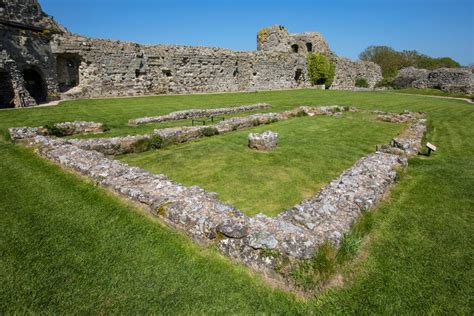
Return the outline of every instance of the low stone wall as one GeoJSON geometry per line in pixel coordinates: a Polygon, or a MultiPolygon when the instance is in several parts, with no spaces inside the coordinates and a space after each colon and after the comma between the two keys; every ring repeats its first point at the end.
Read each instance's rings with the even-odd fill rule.
{"type": "Polygon", "coordinates": [[[422,138],[425,127],[425,119],[413,114],[405,113],[398,116],[412,116],[408,130],[417,132],[402,133],[395,139],[408,146],[396,147],[401,151],[401,155],[391,153],[377,152],[364,157],[326,186],[313,197],[298,204],[274,218],[260,214],[254,217],[248,217],[231,205],[221,202],[216,193],[208,192],[196,186],[187,187],[177,183],[162,175],[155,175],[138,168],[108,158],[103,154],[96,151],[78,148],[71,140],[56,140],[43,136],[37,136],[29,145],[36,147],[40,155],[90,178],[102,186],[143,205],[154,215],[160,218],[172,226],[184,232],[198,243],[203,244],[216,243],[220,252],[274,278],[281,279],[281,275],[276,272],[277,261],[283,258],[292,261],[310,258],[322,243],[329,241],[337,246],[341,239],[361,213],[376,206],[395,181],[397,169],[407,165],[406,156],[413,155],[422,138]]]}
{"type": "Polygon", "coordinates": [[[104,132],[105,128],[104,124],[95,122],[77,121],[73,122],[69,122],[57,123],[52,126],[56,131],[52,131],[46,127],[43,126],[39,127],[23,127],[9,128],[10,136],[12,140],[18,140],[32,138],[36,136],[41,135],[45,136],[57,132],[61,134],[61,136],[68,136],[80,134],[93,133],[100,133],[104,132]]]}
{"type": "Polygon", "coordinates": [[[303,106],[291,110],[278,113],[259,113],[243,117],[234,117],[209,126],[193,126],[175,127],[159,129],[154,130],[153,135],[142,135],[106,138],[77,139],[61,140],[54,140],[57,142],[70,144],[86,150],[94,150],[107,155],[115,155],[145,151],[149,149],[146,145],[146,141],[157,135],[169,143],[181,143],[207,136],[202,131],[211,128],[215,128],[219,134],[227,133],[237,130],[289,119],[298,115],[301,111],[309,115],[331,115],[340,114],[345,111],[356,111],[352,108],[339,106],[333,106],[315,107],[303,106]]]}
{"type": "Polygon", "coordinates": [[[223,108],[207,109],[195,109],[180,111],[173,112],[166,115],[161,116],[149,117],[145,117],[129,120],[129,124],[133,125],[137,125],[149,123],[156,123],[174,120],[181,120],[195,118],[211,117],[212,116],[230,114],[261,109],[266,109],[271,107],[271,105],[264,103],[259,103],[257,104],[240,106],[223,108]]]}

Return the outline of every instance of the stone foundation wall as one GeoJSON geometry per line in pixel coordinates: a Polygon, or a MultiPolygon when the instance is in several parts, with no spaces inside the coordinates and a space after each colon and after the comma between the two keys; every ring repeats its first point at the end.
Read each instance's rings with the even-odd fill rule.
{"type": "MultiPolygon", "coordinates": [[[[396,138],[399,143],[408,144],[395,153],[383,152],[379,151],[362,158],[312,197],[275,217],[270,217],[260,214],[254,217],[248,217],[231,205],[221,202],[216,193],[208,192],[196,186],[186,187],[171,180],[164,175],[154,175],[145,171],[111,159],[94,150],[87,150],[79,148],[68,140],[54,140],[44,136],[37,136],[30,143],[40,155],[90,178],[98,184],[125,197],[141,204],[151,213],[177,229],[181,230],[200,244],[215,244],[223,254],[273,278],[281,280],[283,276],[276,270],[281,261],[293,262],[310,258],[321,244],[329,242],[337,246],[354,221],[363,213],[375,207],[395,182],[397,169],[407,166],[406,157],[415,154],[426,128],[424,114],[406,113],[399,115],[391,113],[378,113],[385,122],[390,116],[390,121],[407,123],[409,132],[403,133],[396,138]]],[[[309,115],[336,115],[341,109],[352,110],[344,107],[326,107],[320,108],[304,107],[297,110],[303,110],[309,115]]]]}
{"type": "MultiPolygon", "coordinates": [[[[62,134],[59,136],[68,136],[82,134],[92,134],[101,133],[105,131],[105,126],[101,123],[81,121],[76,121],[72,122],[67,122],[57,123],[53,125],[54,130],[52,132],[51,127],[39,126],[41,127],[24,127],[8,128],[10,137],[13,141],[27,139],[42,135],[42,136],[46,136],[56,132],[62,134]]],[[[57,134],[52,136],[58,136],[57,134]]]]}
{"type": "Polygon", "coordinates": [[[219,115],[231,114],[240,112],[251,111],[259,109],[266,109],[271,107],[271,105],[263,103],[231,107],[224,108],[204,109],[195,109],[180,111],[173,112],[166,115],[151,117],[145,117],[134,119],[129,120],[129,124],[134,125],[138,125],[142,124],[163,122],[167,121],[176,120],[181,120],[195,118],[201,118],[214,116],[219,115]]]}

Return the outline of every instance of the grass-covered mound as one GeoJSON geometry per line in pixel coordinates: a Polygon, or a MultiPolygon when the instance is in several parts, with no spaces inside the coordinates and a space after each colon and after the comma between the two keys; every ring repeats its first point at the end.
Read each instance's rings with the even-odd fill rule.
{"type": "Polygon", "coordinates": [[[167,148],[167,149],[123,156],[119,158],[128,164],[141,167],[153,173],[162,173],[179,182],[189,186],[198,185],[210,191],[218,192],[222,200],[232,204],[250,216],[260,212],[270,216],[274,215],[306,198],[310,197],[324,185],[333,179],[363,156],[374,151],[375,144],[386,143],[401,130],[402,125],[376,121],[373,116],[363,113],[348,113],[341,117],[303,117],[214,137],[167,148]],[[277,149],[269,152],[258,152],[247,147],[247,135],[251,132],[262,132],[267,130],[278,132],[280,136],[277,149]]]}

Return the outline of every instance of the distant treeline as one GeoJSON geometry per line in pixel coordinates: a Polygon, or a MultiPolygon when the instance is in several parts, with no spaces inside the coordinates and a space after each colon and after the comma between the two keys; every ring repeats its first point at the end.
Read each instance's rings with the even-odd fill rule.
{"type": "Polygon", "coordinates": [[[415,50],[406,50],[399,52],[388,46],[370,46],[359,55],[360,60],[371,61],[380,65],[382,70],[383,78],[394,78],[399,70],[406,67],[412,66],[417,68],[430,69],[430,70],[445,67],[449,68],[462,67],[459,63],[449,57],[434,58],[420,53],[415,50]]]}

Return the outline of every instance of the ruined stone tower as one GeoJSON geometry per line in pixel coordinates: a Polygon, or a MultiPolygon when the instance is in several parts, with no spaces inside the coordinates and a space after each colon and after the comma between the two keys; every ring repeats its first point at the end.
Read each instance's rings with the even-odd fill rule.
{"type": "Polygon", "coordinates": [[[266,51],[272,51],[298,53],[304,54],[313,52],[320,53],[330,56],[334,56],[327,43],[320,33],[316,32],[309,32],[294,34],[290,34],[284,26],[277,25],[269,28],[264,28],[259,31],[257,37],[257,50],[266,51]]]}
{"type": "Polygon", "coordinates": [[[218,48],[169,45],[142,45],[128,42],[89,38],[72,34],[43,12],[37,0],[0,0],[0,107],[27,107],[57,99],[178,93],[251,91],[305,87],[310,85],[307,79],[306,53],[317,52],[330,56],[336,63],[336,76],[332,88],[352,89],[357,78],[364,77],[372,87],[381,77],[380,67],[370,62],[355,62],[335,56],[321,34],[315,32],[291,34],[283,26],[275,26],[261,30],[258,34],[257,50],[244,52],[218,48]]]}

